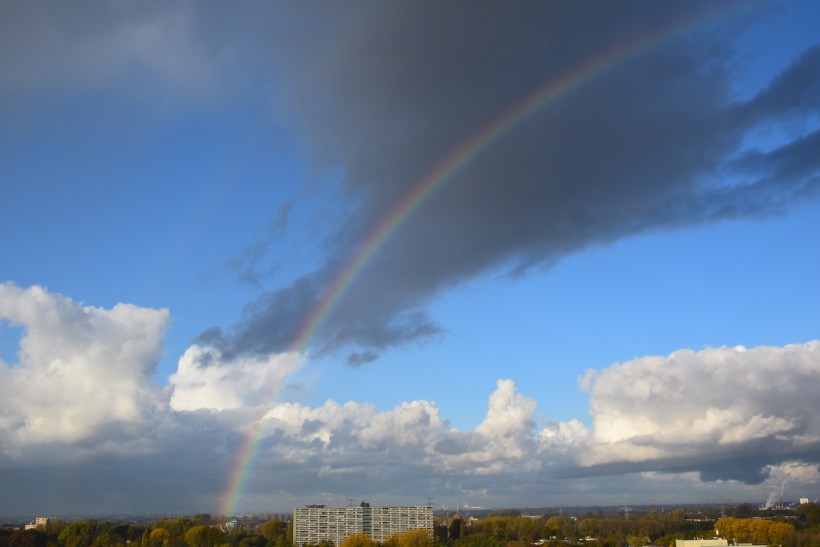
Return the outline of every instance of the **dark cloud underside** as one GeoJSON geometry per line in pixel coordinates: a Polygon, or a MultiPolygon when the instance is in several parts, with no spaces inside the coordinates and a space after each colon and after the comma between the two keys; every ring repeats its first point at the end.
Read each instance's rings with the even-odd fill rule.
{"type": "MultiPolygon", "coordinates": [[[[798,138],[766,153],[753,152],[733,161],[746,135],[758,125],[817,111],[820,59],[817,48],[811,49],[745,105],[732,102],[722,44],[704,44],[702,35],[698,42],[685,37],[663,43],[572,90],[568,96],[542,109],[473,159],[395,233],[350,288],[312,342],[319,352],[354,346],[349,362],[355,366],[373,360],[380,350],[443,332],[424,308],[441,291],[496,268],[522,273],[533,267],[549,266],[570,253],[647,231],[781,212],[794,201],[816,194],[820,164],[816,135],[798,138]],[[740,176],[746,183],[725,183],[740,176]]],[[[562,79],[568,71],[650,32],[688,17],[700,7],[696,4],[665,5],[662,11],[652,2],[627,5],[543,2],[468,4],[410,3],[367,5],[356,24],[346,18],[314,44],[304,40],[318,36],[299,25],[301,35],[288,37],[307,63],[282,62],[288,82],[282,108],[297,118],[319,161],[345,169],[345,189],[362,204],[333,236],[332,253],[325,264],[289,286],[259,295],[232,328],[202,338],[231,354],[277,352],[285,349],[365,239],[405,195],[435,166],[467,139],[540,86],[562,79]]]]}

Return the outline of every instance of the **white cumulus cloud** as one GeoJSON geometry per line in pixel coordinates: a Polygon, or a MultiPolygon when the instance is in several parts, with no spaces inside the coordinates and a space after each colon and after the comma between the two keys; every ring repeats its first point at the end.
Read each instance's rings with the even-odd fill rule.
{"type": "Polygon", "coordinates": [[[680,455],[682,450],[692,453],[706,452],[719,446],[738,445],[770,438],[792,447],[817,443],[820,438],[820,419],[816,412],[816,393],[820,392],[820,341],[779,347],[763,346],[754,348],[730,347],[708,348],[700,351],[680,350],[666,356],[642,357],[586,375],[580,383],[590,392],[590,413],[593,419],[592,438],[598,449],[587,457],[587,464],[621,460],[637,461],[680,455]]]}
{"type": "Polygon", "coordinates": [[[810,496],[820,488],[820,424],[815,396],[820,390],[820,341],[779,347],[725,347],[677,351],[667,356],[643,357],[588,373],[582,381],[590,394],[590,423],[575,419],[537,425],[537,401],[521,392],[512,379],[499,379],[487,400],[486,416],[473,430],[458,430],[447,421],[435,400],[404,401],[385,411],[366,401],[327,401],[319,406],[276,401],[292,374],[307,364],[297,352],[263,357],[239,356],[228,359],[215,347],[194,344],[181,357],[167,387],[152,381],[169,317],[168,311],[121,304],[108,309],[87,306],[37,286],[26,289],[0,283],[0,320],[23,328],[18,359],[10,363],[0,362],[0,382],[4,398],[0,410],[0,481],[19,494],[50,484],[41,469],[60,469],[59,476],[81,474],[90,500],[117,499],[124,492],[149,504],[159,495],[174,507],[191,499],[218,500],[244,446],[253,452],[245,499],[277,507],[358,493],[374,501],[414,503],[428,495],[451,497],[473,504],[546,503],[557,498],[566,503],[621,502],[625,491],[662,500],[658,490],[684,492],[694,501],[720,493],[750,499],[793,487],[810,496]]]}
{"type": "Polygon", "coordinates": [[[169,320],[168,311],[118,304],[111,309],[86,306],[37,286],[23,289],[11,283],[0,284],[0,318],[24,328],[17,363],[0,364],[0,384],[3,388],[3,403],[0,407],[0,452],[18,458],[27,448],[54,442],[70,443],[95,438],[102,433],[122,437],[123,442],[139,440],[138,432],[146,426],[161,402],[161,389],[149,381],[161,352],[163,336],[169,320]],[[105,433],[113,425],[117,431],[105,433]]]}
{"type": "Polygon", "coordinates": [[[168,379],[174,391],[171,397],[171,407],[177,411],[207,409],[219,410],[245,408],[268,403],[283,389],[288,378],[304,364],[300,353],[294,352],[258,357],[237,357],[226,361],[218,349],[206,346],[193,345],[187,349],[178,362],[178,370],[168,379]]]}

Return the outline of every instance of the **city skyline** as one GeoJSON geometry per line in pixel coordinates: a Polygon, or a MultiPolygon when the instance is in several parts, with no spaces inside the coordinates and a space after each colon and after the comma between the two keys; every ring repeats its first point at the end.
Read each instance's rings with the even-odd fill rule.
{"type": "Polygon", "coordinates": [[[784,490],[793,497],[820,498],[820,333],[820,252],[820,44],[814,26],[820,11],[815,2],[578,2],[204,5],[179,2],[61,4],[43,1],[1,7],[0,158],[0,465],[0,514],[175,511],[226,514],[277,512],[308,503],[340,504],[350,496],[382,505],[413,505],[429,497],[446,506],[551,506],[551,501],[587,506],[766,498],[784,490]]]}

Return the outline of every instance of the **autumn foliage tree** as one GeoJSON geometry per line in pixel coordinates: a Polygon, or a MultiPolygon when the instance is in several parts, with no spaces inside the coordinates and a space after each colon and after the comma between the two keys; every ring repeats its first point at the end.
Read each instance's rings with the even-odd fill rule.
{"type": "Polygon", "coordinates": [[[366,534],[352,534],[343,540],[339,547],[378,547],[378,543],[373,540],[366,534]]]}
{"type": "Polygon", "coordinates": [[[723,518],[718,520],[715,526],[716,531],[722,537],[730,541],[764,544],[773,544],[782,545],[795,529],[792,525],[784,522],[756,519],[723,518]]]}
{"type": "Polygon", "coordinates": [[[203,525],[197,525],[185,532],[184,537],[186,543],[191,547],[215,547],[224,543],[225,539],[224,533],[220,530],[211,526],[203,525]]]}
{"type": "Polygon", "coordinates": [[[433,539],[430,533],[424,529],[418,529],[416,530],[411,530],[391,535],[383,544],[383,547],[434,547],[433,539]]]}

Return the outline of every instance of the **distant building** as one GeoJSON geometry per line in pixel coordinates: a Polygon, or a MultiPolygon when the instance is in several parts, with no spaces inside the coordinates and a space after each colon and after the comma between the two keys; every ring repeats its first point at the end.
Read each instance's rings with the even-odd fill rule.
{"type": "Polygon", "coordinates": [[[432,539],[433,533],[433,506],[400,506],[372,507],[363,502],[360,506],[346,507],[327,507],[323,505],[309,505],[294,510],[294,543],[300,547],[308,543],[317,543],[323,540],[332,540],[336,546],[351,534],[365,533],[377,542],[384,542],[390,535],[411,530],[425,529],[432,539]]]}
{"type": "MultiPolygon", "coordinates": [[[[714,538],[712,539],[677,540],[676,541],[676,547],[721,547],[729,545],[727,539],[714,538]]],[[[732,545],[751,547],[768,547],[764,544],[740,543],[736,543],[732,545]]]]}
{"type": "Polygon", "coordinates": [[[26,524],[24,527],[25,530],[36,529],[45,529],[49,521],[49,517],[37,517],[33,523],[26,524]]]}
{"type": "Polygon", "coordinates": [[[222,525],[223,531],[231,531],[237,528],[239,524],[239,523],[238,519],[233,519],[228,521],[227,521],[222,525]]]}
{"type": "Polygon", "coordinates": [[[802,505],[804,504],[808,504],[810,500],[806,497],[801,497],[799,500],[799,504],[802,505]]]}

